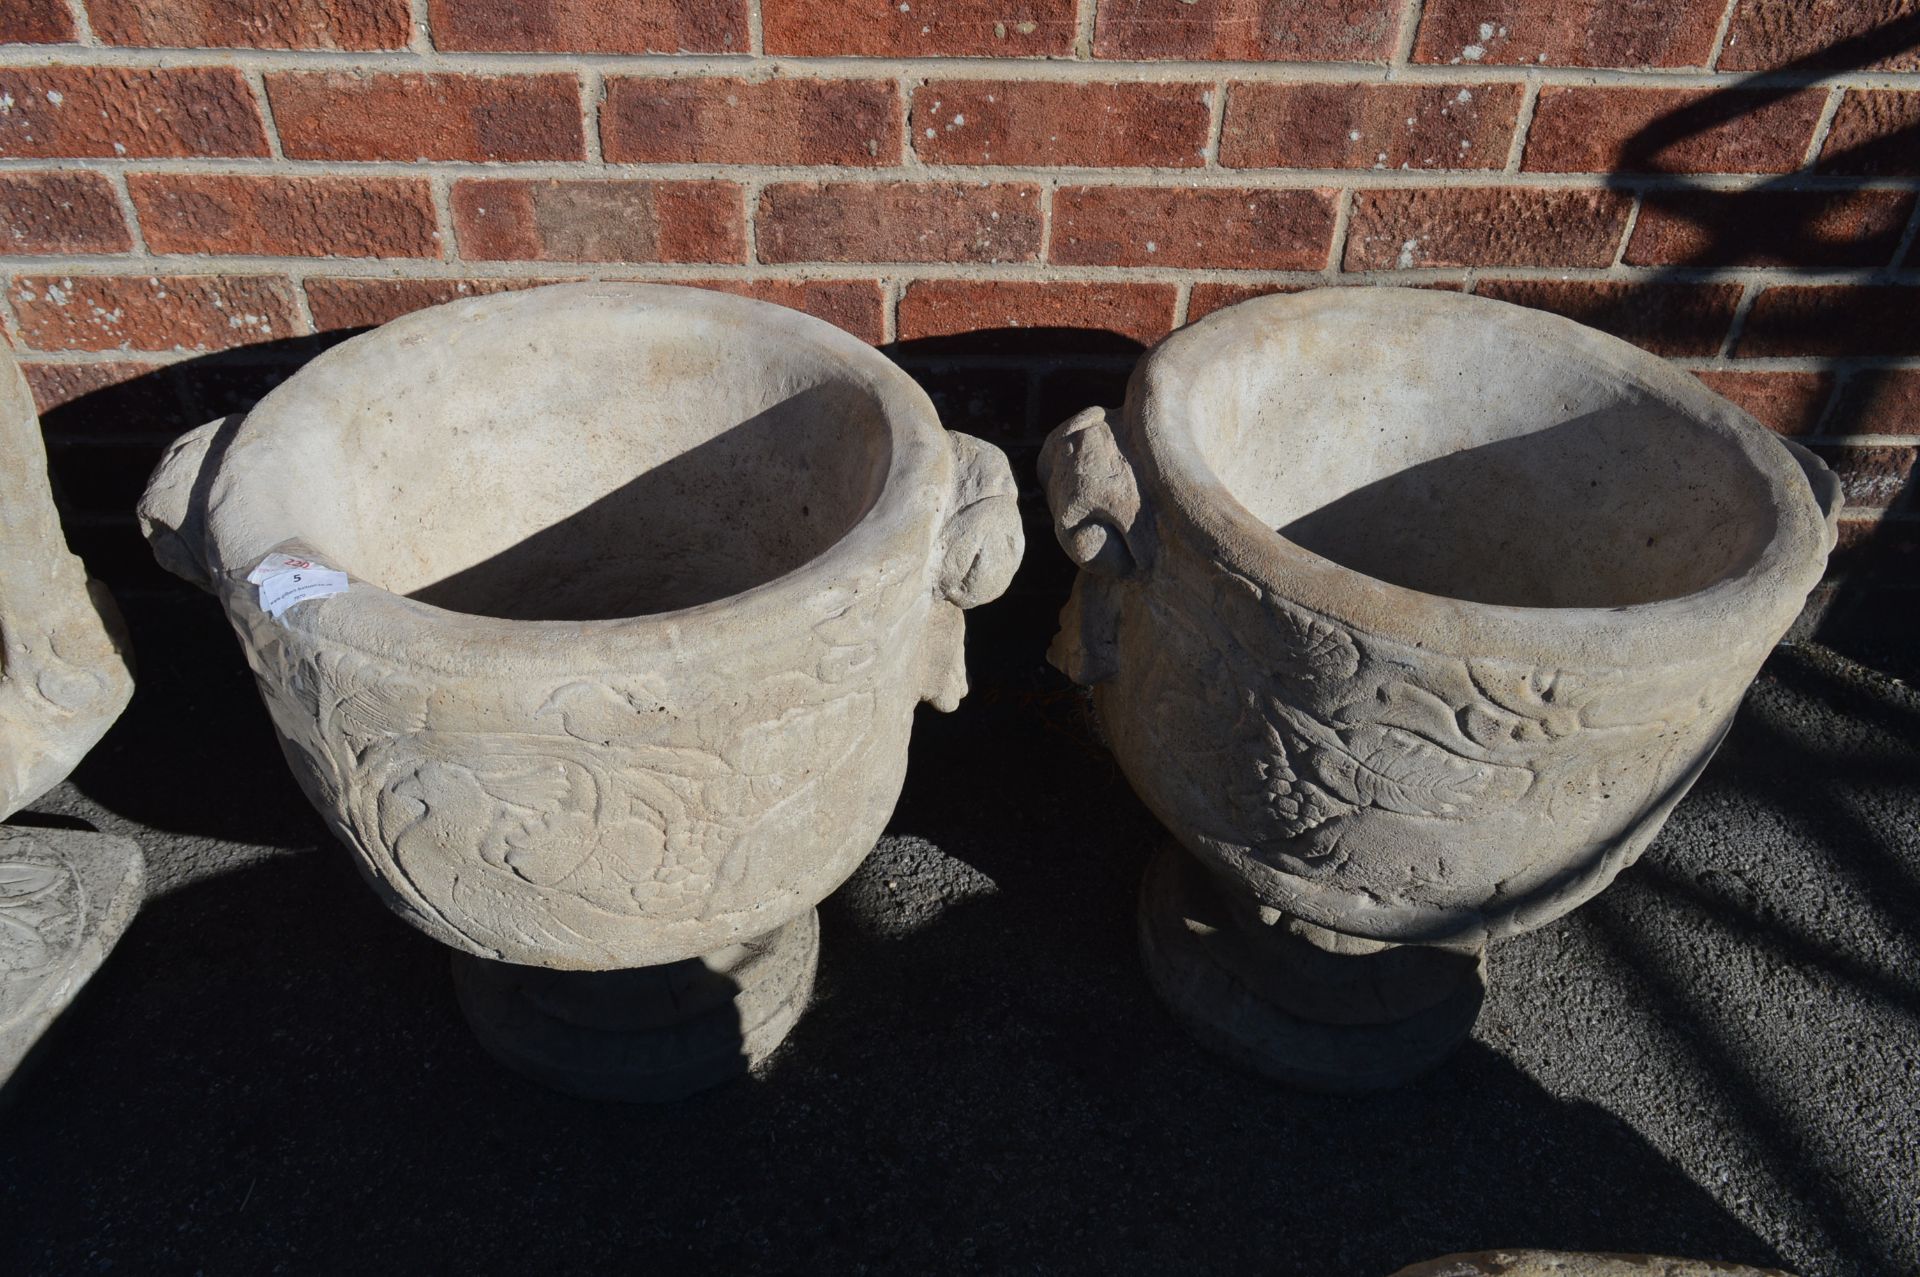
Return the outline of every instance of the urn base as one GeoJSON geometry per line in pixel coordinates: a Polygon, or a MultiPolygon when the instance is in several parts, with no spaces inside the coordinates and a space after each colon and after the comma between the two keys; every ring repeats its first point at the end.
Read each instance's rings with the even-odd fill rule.
{"type": "Polygon", "coordinates": [[[1139,911],[1139,935],[1145,966],[1155,989],[1192,1036],[1213,1051],[1251,1070],[1292,1086],[1323,1092],[1365,1092],[1401,1085],[1440,1064],[1469,1033],[1485,996],[1485,953],[1410,946],[1378,947],[1375,952],[1333,953],[1302,938],[1316,928],[1260,921],[1250,906],[1238,907],[1200,864],[1174,843],[1157,852],[1143,879],[1139,911]]]}
{"type": "Polygon", "coordinates": [[[656,966],[610,971],[558,971],[454,954],[452,967],[459,1004],[484,1048],[505,1066],[555,1089],[591,1099],[649,1103],[676,1101],[741,1074],[773,1052],[800,1017],[812,993],[819,948],[818,912],[812,910],[770,933],[694,959],[656,966]]]}

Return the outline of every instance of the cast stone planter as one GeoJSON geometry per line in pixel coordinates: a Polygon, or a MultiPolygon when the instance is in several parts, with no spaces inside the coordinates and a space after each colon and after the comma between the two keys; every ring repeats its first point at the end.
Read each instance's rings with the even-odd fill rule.
{"type": "Polygon", "coordinates": [[[740,1071],[779,1043],[807,1001],[818,945],[815,905],[856,868],[879,834],[901,790],[914,705],[952,709],[965,692],[961,611],[1004,590],[1023,548],[1008,463],[992,446],[942,430],[926,395],[878,352],[826,323],[774,305],[694,289],[589,283],[460,301],[406,316],[318,357],[246,414],[188,435],[155,473],[142,512],[160,560],[217,593],[239,635],[296,777],[386,903],[453,951],[460,1003],[484,1044],[508,1065],[578,1094],[670,1099],[740,1071]],[[270,615],[250,574],[280,554],[346,573],[347,588],[270,615]]]}
{"type": "Polygon", "coordinates": [[[1146,874],[1139,918],[1145,963],[1158,990],[1198,1038],[1242,1063],[1292,1083],[1340,1091],[1394,1085],[1437,1063],[1470,1029],[1483,996],[1485,944],[1550,921],[1598,893],[1648,845],[1717,747],[1749,683],[1820,577],[1833,537],[1839,489],[1825,466],[1657,358],[1564,319],[1480,298],[1425,291],[1354,288],[1257,299],[1217,313],[1165,340],[1135,370],[1123,412],[1084,411],[1049,437],[1041,467],[1060,542],[1081,568],[1051,659],[1092,690],[1098,718],[1131,785],[1189,855],[1164,851],[1146,874]]]}

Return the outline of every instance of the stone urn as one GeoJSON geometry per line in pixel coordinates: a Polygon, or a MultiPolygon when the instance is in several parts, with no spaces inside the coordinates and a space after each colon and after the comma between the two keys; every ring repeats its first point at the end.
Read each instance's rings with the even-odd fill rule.
{"type": "MultiPolygon", "coordinates": [[[[6,346],[0,341],[0,821],[62,782],[120,716],[133,692],[131,665],[124,626],[110,596],[68,549],[50,489],[40,427],[29,388],[6,346]]],[[[138,846],[128,840],[84,830],[0,825],[0,1099],[12,1094],[7,1085],[113,948],[131,921],[143,895],[144,865],[138,846]]]]}
{"type": "Polygon", "coordinates": [[[216,593],[236,630],[298,782],[391,909],[453,951],[458,999],[483,1044],[509,1066],[588,1097],[672,1099],[741,1071],[777,1046],[807,1002],[819,944],[815,908],[867,855],[898,799],[915,705],[953,709],[965,691],[962,610],[1001,593],[1023,550],[1009,465],[994,447],[942,429],[927,396],[880,353],[828,324],[778,306],[692,288],[582,283],[460,301],[400,318],[317,357],[248,413],[186,435],[154,474],[141,513],[160,561],[216,593]]]}
{"type": "Polygon", "coordinates": [[[1752,679],[1819,579],[1834,537],[1839,487],[1824,465],[1654,356],[1567,320],[1490,300],[1438,292],[1354,288],[1257,299],[1216,313],[1164,340],[1135,369],[1123,411],[1086,410],[1052,433],[1040,463],[1059,541],[1081,568],[1050,659],[1091,693],[1098,721],[1132,787],[1177,840],[1150,865],[1140,896],[1140,937],[1149,977],[1189,1031],[1220,1052],[1275,1079],[1323,1090],[1394,1086],[1437,1063],[1467,1034],[1482,1001],[1487,943],[1549,922],[1596,894],[1644,850],[1711,757],[1752,679]]]}

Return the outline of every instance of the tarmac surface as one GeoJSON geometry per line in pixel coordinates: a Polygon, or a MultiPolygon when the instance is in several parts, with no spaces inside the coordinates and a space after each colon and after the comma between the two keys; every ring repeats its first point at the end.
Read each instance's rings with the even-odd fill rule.
{"type": "Polygon", "coordinates": [[[1492,951],[1490,994],[1471,1041],[1440,1070],[1400,1090],[1361,1099],[1291,1093],[1218,1062],[1187,1040],[1148,989],[1134,948],[1134,890],[1160,832],[1086,728],[1078,695],[1043,663],[1052,581],[968,616],[975,692],[953,716],[921,710],[905,789],[887,834],[861,872],[822,906],[823,952],[815,1003],[779,1053],[755,1075],[665,1108],[596,1105],[539,1089],[484,1056],[455,1008],[445,952],[385,911],[294,787],[219,610],[202,595],[124,598],[142,667],[135,705],[80,771],[16,823],[85,824],[138,839],[149,861],[151,897],[0,1118],[0,1273],[673,1272],[949,1273],[1215,1272],[1371,1277],[1448,1252],[1503,1246],[1666,1253],[1782,1267],[1808,1276],[1920,1274],[1920,699],[1900,658],[1862,666],[1814,644],[1781,649],[1767,665],[1725,747],[1644,859],[1592,904],[1492,951]]]}

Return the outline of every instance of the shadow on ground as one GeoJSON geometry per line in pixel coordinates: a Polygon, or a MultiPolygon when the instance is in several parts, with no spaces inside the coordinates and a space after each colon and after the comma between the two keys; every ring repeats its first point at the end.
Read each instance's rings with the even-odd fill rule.
{"type": "Polygon", "coordinates": [[[1370,1100],[1294,1095],[1225,1068],[1190,1044],[1151,998],[1132,949],[1132,893],[1156,830],[1084,726],[1075,694],[1040,662],[1053,601],[1029,579],[1004,602],[971,614],[975,693],[955,716],[921,713],[906,790],[888,835],[862,872],[823,907],[823,965],[816,1005],[762,1074],[664,1109],[602,1107],[547,1093],[492,1064],[458,1018],[443,951],[384,912],[297,793],[210,599],[146,597],[130,608],[145,664],[139,701],[106,743],[43,810],[143,838],[160,888],[0,1126],[0,1271],[306,1272],[369,1268],[711,1271],[1247,1271],[1369,1277],[1426,1256],[1498,1245],[1684,1253],[1838,1274],[1914,1270],[1912,1163],[1914,793],[1920,709],[1805,655],[1777,658],[1724,754],[1643,865],[1587,911],[1495,951],[1494,992],[1473,1043],[1430,1079],[1370,1100]]]}

